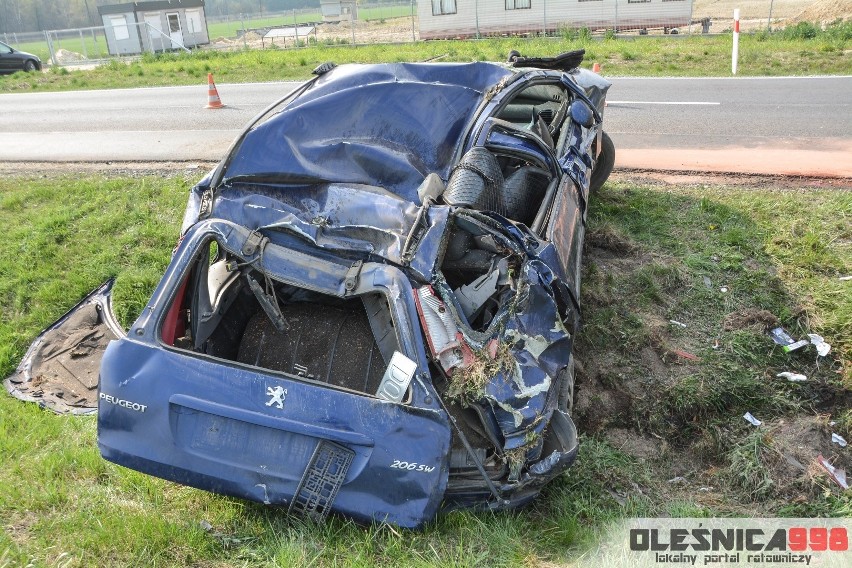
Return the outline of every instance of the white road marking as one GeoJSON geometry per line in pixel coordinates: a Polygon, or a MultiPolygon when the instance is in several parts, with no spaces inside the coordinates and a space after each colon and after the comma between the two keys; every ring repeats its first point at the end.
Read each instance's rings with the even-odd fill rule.
{"type": "Polygon", "coordinates": [[[627,101],[614,100],[606,102],[608,105],[621,104],[635,104],[658,105],[704,105],[709,106],[720,105],[720,102],[708,102],[686,101],[627,101]]]}
{"type": "Polygon", "coordinates": [[[705,80],[712,80],[753,81],[761,81],[765,80],[772,81],[792,79],[794,80],[801,79],[805,80],[824,79],[841,79],[852,78],[852,75],[819,75],[813,76],[799,75],[797,76],[772,76],[768,77],[752,76],[747,76],[733,77],[729,76],[719,77],[675,77],[671,76],[663,77],[612,76],[606,76],[607,80],[617,79],[619,82],[635,80],[641,81],[646,80],[688,80],[692,79],[705,80]]]}

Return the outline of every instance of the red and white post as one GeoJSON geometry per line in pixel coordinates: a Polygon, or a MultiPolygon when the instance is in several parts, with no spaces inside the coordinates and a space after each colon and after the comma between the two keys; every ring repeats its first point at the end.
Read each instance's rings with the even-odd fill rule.
{"type": "Polygon", "coordinates": [[[732,74],[736,76],[738,61],[738,50],[740,26],[740,9],[734,9],[734,20],[733,37],[732,60],[732,74]]]}

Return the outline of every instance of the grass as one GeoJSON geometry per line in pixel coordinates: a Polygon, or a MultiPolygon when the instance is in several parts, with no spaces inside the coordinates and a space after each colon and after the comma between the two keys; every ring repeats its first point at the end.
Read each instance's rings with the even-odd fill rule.
{"type": "MultiPolygon", "coordinates": [[[[596,397],[580,411],[579,422],[602,434],[613,428],[629,428],[650,440],[661,439],[675,449],[674,456],[700,483],[728,488],[712,502],[717,511],[759,514],[841,515],[849,509],[850,497],[826,491],[824,482],[783,468],[791,446],[805,448],[804,467],[819,453],[837,455],[829,441],[830,431],[848,431],[852,381],[852,294],[839,277],[852,273],[852,193],[836,190],[709,187],[705,185],[689,188],[645,188],[611,183],[593,204],[588,240],[604,250],[621,251],[622,261],[613,264],[605,254],[587,253],[583,289],[587,325],[578,342],[578,358],[595,362],[583,378],[596,397]],[[766,320],[775,320],[796,337],[815,332],[831,339],[835,359],[818,361],[813,348],[789,356],[776,347],[765,332],[766,320]],[[789,370],[807,375],[808,382],[796,384],[777,379],[776,373],[789,370]],[[758,416],[774,434],[754,429],[741,418],[746,411],[758,416]],[[679,356],[683,351],[700,358],[696,361],[679,356]],[[793,495],[801,500],[795,507],[786,502],[793,495]],[[805,423],[806,436],[796,428],[805,423]]],[[[684,473],[668,465],[661,474],[671,478],[684,473]]]]}
{"type": "MultiPolygon", "coordinates": [[[[20,73],[0,78],[0,92],[62,90],[198,84],[209,71],[221,82],[300,80],[308,78],[312,69],[323,62],[358,63],[421,61],[439,57],[444,61],[503,61],[512,48],[533,55],[552,54],[579,48],[587,49],[585,67],[599,61],[605,75],[632,76],[730,76],[730,36],[650,36],[626,39],[593,39],[588,33],[569,37],[551,38],[494,38],[475,41],[434,41],[400,44],[390,49],[382,45],[335,46],[322,44],[304,48],[229,52],[201,51],[143,56],[140,61],[128,63],[117,60],[93,70],[67,72],[62,69],[34,75],[20,73]]],[[[846,22],[815,33],[792,33],[742,35],[738,73],[742,76],[762,76],[832,74],[850,74],[852,70],[846,47],[852,39],[852,23],[846,22]]]]}
{"type": "MultiPolygon", "coordinates": [[[[527,509],[503,514],[460,512],[443,515],[420,533],[381,526],[362,527],[336,517],[321,526],[288,517],[280,510],[178,486],[107,463],[98,456],[94,418],[61,417],[5,395],[0,397],[0,565],[124,566],[131,565],[371,566],[375,565],[512,566],[564,562],[596,543],[611,522],[634,516],[763,514],[852,515],[852,499],[825,485],[797,486],[805,498],[793,501],[780,491],[773,465],[773,439],[756,433],[739,417],[746,408],[768,422],[791,416],[832,413],[847,429],[852,423],[848,407],[834,408],[822,398],[826,392],[842,393],[840,362],[852,359],[850,293],[837,276],[852,273],[852,194],[837,190],[785,190],[762,187],[658,187],[624,181],[608,184],[592,203],[589,235],[603,234],[620,265],[608,266],[596,254],[587,253],[583,295],[585,328],[578,340],[579,352],[587,354],[585,376],[578,375],[579,392],[590,392],[590,362],[611,358],[614,366],[601,372],[602,392],[620,390],[644,374],[637,353],[650,346],[659,352],[687,348],[701,357],[701,362],[666,364],[670,373],[633,396],[624,414],[606,416],[607,426],[579,421],[583,434],[578,462],[527,509]],[[833,358],[816,366],[813,356],[783,356],[760,330],[722,330],[723,315],[749,306],[772,311],[792,333],[819,332],[833,345],[833,358]],[[688,479],[721,489],[705,493],[667,483],[670,468],[688,457],[698,464],[688,479]],[[654,433],[666,441],[660,454],[642,459],[623,438],[625,428],[634,436],[654,433]],[[800,386],[770,379],[781,368],[807,373],[811,381],[800,386]],[[645,319],[653,313],[689,324],[663,333],[645,319]]],[[[117,275],[115,302],[125,324],[137,315],[171,254],[190,181],[180,177],[106,178],[86,175],[74,177],[6,177],[0,180],[0,218],[7,237],[0,242],[0,375],[9,375],[37,333],[110,275],[117,275]]]]}

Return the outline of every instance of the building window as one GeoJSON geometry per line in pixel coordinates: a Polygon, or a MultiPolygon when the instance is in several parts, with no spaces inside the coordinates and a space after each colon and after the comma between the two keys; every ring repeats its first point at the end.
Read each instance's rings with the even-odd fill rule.
{"type": "Polygon", "coordinates": [[[457,10],[456,5],[456,0],[432,0],[432,12],[434,16],[452,14],[456,14],[457,10]]]}
{"type": "Polygon", "coordinates": [[[628,0],[628,3],[649,3],[652,1],[650,0],[628,0]]]}
{"type": "Polygon", "coordinates": [[[130,37],[125,14],[117,16],[109,16],[110,26],[112,27],[115,38],[117,41],[126,40],[130,37]]]}
{"type": "Polygon", "coordinates": [[[188,32],[194,34],[201,33],[202,29],[201,18],[201,9],[194,9],[192,10],[186,10],[185,15],[187,24],[187,28],[188,32]]]}
{"type": "Polygon", "coordinates": [[[531,0],[506,0],[505,9],[508,10],[523,9],[527,9],[531,8],[531,0]]]}

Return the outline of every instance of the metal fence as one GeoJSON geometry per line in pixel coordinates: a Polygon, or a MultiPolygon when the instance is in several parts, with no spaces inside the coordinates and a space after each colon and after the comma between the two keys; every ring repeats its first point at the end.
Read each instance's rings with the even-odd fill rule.
{"type": "Polygon", "coordinates": [[[113,57],[134,56],[147,52],[157,52],[177,50],[189,51],[180,39],[174,38],[145,22],[132,23],[128,22],[121,28],[122,37],[117,37],[117,30],[105,26],[59,30],[49,30],[44,32],[3,34],[3,41],[21,50],[36,54],[45,64],[57,66],[82,66],[99,63],[113,57]]]}
{"type": "Polygon", "coordinates": [[[418,39],[416,10],[417,0],[389,0],[357,5],[357,21],[343,20],[335,22],[326,22],[318,9],[291,10],[284,12],[208,16],[208,29],[213,49],[232,49],[302,46],[314,42],[328,44],[358,44],[412,42],[418,39]],[[289,43],[286,39],[264,40],[263,36],[271,29],[289,28],[294,31],[305,26],[314,27],[314,31],[297,39],[293,38],[289,43]]]}
{"type": "MultiPolygon", "coordinates": [[[[742,31],[746,33],[764,29],[775,29],[800,21],[830,21],[842,14],[844,3],[827,0],[571,0],[382,0],[367,4],[358,4],[358,21],[324,22],[319,9],[307,9],[275,13],[237,14],[206,14],[211,49],[286,48],[314,43],[341,44],[395,43],[442,37],[483,37],[491,35],[552,35],[571,37],[586,34],[722,33],[731,30],[734,7],[740,9],[742,31]],[[282,36],[273,41],[263,39],[269,30],[289,27],[299,35],[288,39],[282,36]],[[315,29],[309,34],[301,32],[306,25],[315,29]]],[[[0,33],[0,40],[21,50],[37,54],[46,62],[56,65],[81,65],[111,57],[104,27],[24,33],[0,33]]],[[[180,48],[164,38],[150,38],[143,51],[180,48]]],[[[151,30],[139,30],[140,37],[152,35],[151,30]]]]}
{"type": "MultiPolygon", "coordinates": [[[[211,40],[241,37],[246,31],[276,27],[323,23],[323,16],[319,8],[310,8],[291,10],[280,12],[229,13],[225,4],[221,12],[211,12],[207,14],[208,28],[211,40]]],[[[410,18],[412,12],[416,12],[417,0],[379,0],[374,2],[358,4],[357,13],[358,23],[353,27],[357,30],[362,28],[367,29],[388,23],[388,19],[410,18]]],[[[330,29],[341,26],[350,29],[349,21],[342,21],[338,23],[325,23],[325,27],[330,29]]],[[[411,26],[409,21],[408,29],[410,41],[411,26]]]]}
{"type": "Polygon", "coordinates": [[[8,33],[0,34],[0,40],[20,50],[35,54],[47,65],[70,65],[83,62],[104,60],[110,56],[103,27],[91,27],[87,28],[19,33],[8,33]]]}
{"type": "Polygon", "coordinates": [[[733,10],[737,7],[740,11],[740,30],[746,32],[781,27],[801,21],[828,22],[847,14],[849,4],[833,0],[695,0],[694,19],[707,18],[713,22],[712,31],[718,33],[732,30],[733,10]]]}

